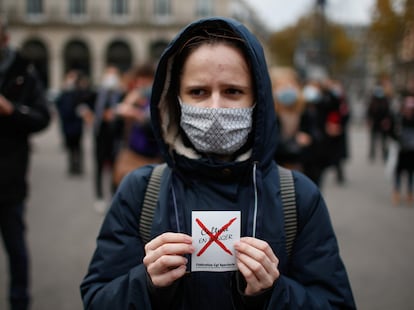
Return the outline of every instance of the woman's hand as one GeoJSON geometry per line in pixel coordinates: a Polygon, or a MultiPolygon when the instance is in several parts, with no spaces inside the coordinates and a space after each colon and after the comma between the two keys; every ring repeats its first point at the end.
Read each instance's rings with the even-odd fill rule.
{"type": "Polygon", "coordinates": [[[194,251],[194,247],[192,245],[192,238],[187,235],[179,233],[165,233],[155,238],[145,245],[145,252],[146,254],[143,260],[145,266],[153,284],[158,287],[165,287],[171,285],[176,280],[180,278],[185,274],[186,270],[187,259],[182,255],[190,254],[194,251]]]}
{"type": "Polygon", "coordinates": [[[244,277],[247,283],[245,291],[245,295],[253,295],[271,287],[280,275],[278,268],[279,261],[271,248],[267,242],[251,237],[244,237],[234,244],[237,254],[237,265],[239,270],[244,277]]]}

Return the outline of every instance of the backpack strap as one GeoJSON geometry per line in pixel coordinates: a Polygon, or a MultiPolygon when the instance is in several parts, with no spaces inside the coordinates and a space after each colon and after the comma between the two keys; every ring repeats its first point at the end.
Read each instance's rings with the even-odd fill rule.
{"type": "MultiPolygon", "coordinates": [[[[297,229],[297,221],[296,200],[293,176],[291,171],[278,165],[280,179],[281,195],[284,213],[284,220],[286,240],[286,250],[289,258],[291,253],[294,241],[296,237],[297,229]]],[[[145,244],[150,241],[150,235],[154,214],[158,199],[161,183],[161,179],[164,171],[168,164],[164,164],[156,165],[153,170],[150,177],[145,194],[140,218],[139,227],[140,235],[143,242],[145,244]]]]}
{"type": "Polygon", "coordinates": [[[140,235],[143,242],[145,244],[150,241],[150,236],[152,225],[154,215],[157,203],[160,190],[161,183],[161,179],[164,171],[168,164],[164,163],[155,166],[152,171],[147,187],[145,194],[142,208],[140,217],[139,228],[140,235]]]}
{"type": "Polygon", "coordinates": [[[278,165],[280,179],[281,193],[281,197],[283,206],[284,214],[284,220],[286,240],[286,250],[289,258],[290,257],[296,236],[297,230],[297,220],[296,199],[294,181],[292,171],[278,165]]]}

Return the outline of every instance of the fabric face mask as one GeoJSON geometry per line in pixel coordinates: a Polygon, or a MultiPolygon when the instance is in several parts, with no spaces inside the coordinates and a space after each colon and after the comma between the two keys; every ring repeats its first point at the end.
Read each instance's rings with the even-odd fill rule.
{"type": "Polygon", "coordinates": [[[282,105],[287,106],[292,106],[298,99],[298,95],[296,90],[292,88],[287,88],[283,89],[276,91],[274,95],[275,97],[282,105]]]}
{"type": "Polygon", "coordinates": [[[117,89],[119,85],[119,79],[116,75],[112,74],[107,74],[103,79],[102,83],[102,87],[113,90],[117,89]]]}
{"type": "Polygon", "coordinates": [[[306,85],[303,91],[303,95],[305,99],[306,102],[313,103],[318,103],[318,102],[321,98],[321,94],[319,90],[314,86],[308,85],[307,87],[306,85]]]}
{"type": "Polygon", "coordinates": [[[181,118],[180,125],[194,146],[199,152],[210,153],[221,155],[228,155],[233,153],[246,143],[252,126],[252,115],[254,107],[244,108],[208,108],[192,106],[184,103],[178,97],[181,108],[181,118]]]}

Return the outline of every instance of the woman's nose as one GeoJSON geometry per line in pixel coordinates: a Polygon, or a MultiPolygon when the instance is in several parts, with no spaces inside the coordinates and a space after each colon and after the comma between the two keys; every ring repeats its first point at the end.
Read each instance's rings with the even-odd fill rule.
{"type": "Polygon", "coordinates": [[[215,93],[213,92],[210,99],[210,104],[209,104],[211,108],[220,108],[221,106],[221,97],[219,93],[215,93]]]}

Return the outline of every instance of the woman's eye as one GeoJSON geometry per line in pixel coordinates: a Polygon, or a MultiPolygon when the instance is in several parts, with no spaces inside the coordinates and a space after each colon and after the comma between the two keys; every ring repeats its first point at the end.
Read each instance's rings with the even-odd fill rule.
{"type": "Polygon", "coordinates": [[[190,89],[190,94],[191,96],[195,96],[197,97],[202,96],[206,94],[206,91],[202,89],[192,89],[191,91],[190,89]]]}
{"type": "Polygon", "coordinates": [[[238,95],[244,93],[240,90],[235,88],[230,88],[226,90],[226,93],[230,95],[238,95]]]}

